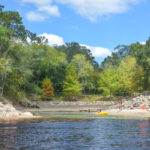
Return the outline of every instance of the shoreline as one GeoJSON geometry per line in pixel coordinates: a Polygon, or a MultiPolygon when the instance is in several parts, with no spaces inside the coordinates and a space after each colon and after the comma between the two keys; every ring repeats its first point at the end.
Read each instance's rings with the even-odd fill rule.
{"type": "Polygon", "coordinates": [[[121,110],[117,109],[119,110],[115,109],[111,109],[109,110],[105,110],[108,111],[109,114],[115,116],[113,115],[118,116],[126,116],[141,117],[146,117],[150,118],[150,112],[146,110],[137,109],[131,110],[127,109],[121,110]]]}
{"type": "MultiPolygon", "coordinates": [[[[108,116],[112,116],[125,117],[137,117],[150,118],[150,112],[146,110],[142,110],[138,109],[131,110],[125,109],[121,111],[122,110],[116,109],[110,109],[106,110],[101,110],[107,112],[108,112],[108,116]]],[[[27,110],[34,114],[35,112],[35,114],[38,113],[36,114],[40,113],[38,114],[43,113],[58,114],[68,114],[68,115],[72,114],[83,115],[83,114],[87,115],[91,115],[100,116],[95,114],[97,112],[95,111],[89,111],[91,112],[85,111],[73,111],[69,110],[71,111],[67,110],[69,111],[63,110],[58,110],[60,111],[54,110],[56,111],[49,109],[50,110],[46,109],[48,110],[27,110]]]]}
{"type": "Polygon", "coordinates": [[[41,113],[50,114],[67,114],[65,115],[75,114],[80,115],[84,117],[84,113],[86,115],[92,115],[97,117],[99,115],[95,115],[96,112],[100,110],[106,112],[108,112],[108,116],[117,117],[118,115],[118,118],[123,117],[138,117],[149,120],[150,118],[150,111],[141,109],[135,108],[133,110],[125,108],[124,107],[121,111],[118,107],[118,104],[114,105],[115,104],[109,101],[107,102],[100,102],[102,101],[96,102],[81,102],[83,101],[69,102],[62,101],[58,102],[56,101],[52,101],[50,102],[41,102],[40,104],[40,108],[32,108],[26,107],[28,108],[20,107],[15,107],[11,104],[4,104],[0,103],[0,121],[6,122],[17,121],[32,120],[41,119],[52,119],[51,115],[50,116],[46,116],[46,118],[43,116],[39,114],[41,113]]]}

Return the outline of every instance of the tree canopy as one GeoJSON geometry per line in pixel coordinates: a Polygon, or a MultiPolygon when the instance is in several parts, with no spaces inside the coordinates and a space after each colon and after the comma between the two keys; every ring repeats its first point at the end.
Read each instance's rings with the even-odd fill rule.
{"type": "Polygon", "coordinates": [[[73,96],[83,94],[88,94],[115,95],[122,95],[122,96],[131,94],[135,92],[141,92],[150,90],[150,39],[147,40],[145,44],[138,43],[133,43],[130,45],[120,45],[116,47],[112,53],[112,55],[105,58],[101,65],[98,65],[90,50],[86,47],[75,42],[67,43],[61,46],[50,47],[47,43],[47,39],[44,37],[40,37],[25,28],[23,24],[22,19],[19,13],[14,11],[4,11],[4,6],[0,5],[0,88],[1,96],[7,96],[12,98],[10,99],[20,100],[24,98],[28,98],[33,99],[33,97],[43,95],[43,90],[46,94],[46,90],[48,90],[50,95],[73,96]],[[26,41],[29,38],[31,42],[26,41]]]}

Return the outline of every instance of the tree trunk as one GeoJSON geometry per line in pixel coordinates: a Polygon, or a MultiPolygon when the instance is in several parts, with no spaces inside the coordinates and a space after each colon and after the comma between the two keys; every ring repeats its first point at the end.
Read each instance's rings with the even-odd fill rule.
{"type": "Polygon", "coordinates": [[[2,85],[1,98],[3,96],[5,84],[6,78],[6,74],[5,72],[2,78],[2,85]]]}

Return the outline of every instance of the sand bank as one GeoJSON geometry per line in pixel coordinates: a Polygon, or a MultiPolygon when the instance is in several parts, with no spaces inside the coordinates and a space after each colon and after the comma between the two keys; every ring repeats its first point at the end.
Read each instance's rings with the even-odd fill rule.
{"type": "Polygon", "coordinates": [[[109,115],[120,116],[131,116],[146,117],[150,117],[150,111],[146,110],[136,109],[132,110],[126,109],[122,110],[116,109],[111,109],[109,110],[105,110],[107,111],[109,115]]]}

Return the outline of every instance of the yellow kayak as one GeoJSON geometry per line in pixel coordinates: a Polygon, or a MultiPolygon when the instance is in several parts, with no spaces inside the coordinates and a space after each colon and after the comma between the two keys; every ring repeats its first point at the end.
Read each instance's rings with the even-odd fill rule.
{"type": "Polygon", "coordinates": [[[96,112],[96,115],[108,115],[108,112],[96,112]]]}

